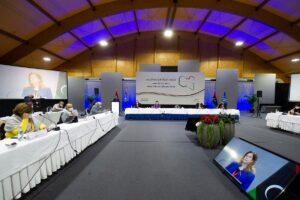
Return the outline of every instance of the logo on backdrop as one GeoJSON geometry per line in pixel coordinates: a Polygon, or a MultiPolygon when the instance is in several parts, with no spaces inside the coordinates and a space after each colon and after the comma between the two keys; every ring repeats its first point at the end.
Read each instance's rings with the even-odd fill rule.
{"type": "Polygon", "coordinates": [[[184,87],[186,87],[193,91],[195,90],[195,77],[193,76],[179,76],[179,84],[178,82],[179,86],[184,87]]]}

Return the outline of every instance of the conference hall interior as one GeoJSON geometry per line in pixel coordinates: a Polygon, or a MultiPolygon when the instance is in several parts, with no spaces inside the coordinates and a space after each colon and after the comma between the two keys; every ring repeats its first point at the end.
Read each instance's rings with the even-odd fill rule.
{"type": "Polygon", "coordinates": [[[0,0],[0,200],[86,200],[142,199],[147,200],[190,200],[195,199],[252,200],[300,200],[300,14],[300,0],[107,0],[0,0]]]}

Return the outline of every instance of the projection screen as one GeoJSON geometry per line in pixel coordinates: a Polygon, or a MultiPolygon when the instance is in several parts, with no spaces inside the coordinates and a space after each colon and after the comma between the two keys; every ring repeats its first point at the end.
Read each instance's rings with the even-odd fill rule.
{"type": "Polygon", "coordinates": [[[67,76],[66,72],[55,71],[30,68],[19,67],[4,65],[0,65],[1,72],[0,75],[0,83],[1,87],[0,94],[0,99],[22,99],[26,96],[32,94],[35,98],[56,99],[67,99],[67,76]]]}
{"type": "Polygon", "coordinates": [[[292,74],[291,77],[290,88],[289,101],[294,102],[300,102],[300,88],[299,90],[300,82],[300,74],[292,74]]]}

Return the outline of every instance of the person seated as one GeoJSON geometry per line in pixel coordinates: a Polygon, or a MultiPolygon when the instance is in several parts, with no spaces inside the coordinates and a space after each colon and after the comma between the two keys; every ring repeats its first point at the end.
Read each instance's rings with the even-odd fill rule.
{"type": "Polygon", "coordinates": [[[225,107],[224,102],[222,102],[218,105],[218,109],[225,109],[225,107]]]}
{"type": "Polygon", "coordinates": [[[116,93],[113,99],[113,102],[120,102],[119,98],[117,94],[118,93],[116,93]]]}
{"type": "Polygon", "coordinates": [[[134,108],[140,108],[141,106],[141,105],[137,99],[136,102],[134,106],[134,108]]]}
{"type": "Polygon", "coordinates": [[[96,102],[91,109],[90,114],[98,114],[102,112],[102,103],[100,102],[96,102]]]}
{"type": "Polygon", "coordinates": [[[202,109],[206,108],[204,104],[203,103],[199,101],[196,105],[195,108],[198,109],[202,109]]]}
{"type": "Polygon", "coordinates": [[[298,104],[296,104],[294,108],[289,111],[288,114],[293,115],[300,115],[300,105],[298,104]]]}
{"type": "Polygon", "coordinates": [[[4,129],[6,131],[5,136],[6,138],[10,138],[16,136],[20,133],[26,133],[40,130],[48,128],[44,125],[44,124],[32,118],[31,114],[33,109],[32,106],[25,103],[20,103],[16,105],[16,106],[13,110],[13,115],[6,121],[4,129]]]}
{"type": "Polygon", "coordinates": [[[78,122],[78,114],[77,110],[73,109],[73,105],[71,103],[67,103],[65,108],[62,113],[60,122],[58,123],[67,123],[78,122]]]}
{"type": "Polygon", "coordinates": [[[54,104],[54,105],[52,109],[52,112],[58,112],[63,110],[64,108],[64,102],[62,101],[58,102],[60,103],[54,104]]]}
{"type": "Polygon", "coordinates": [[[156,100],[153,106],[155,108],[160,108],[160,105],[158,100],[156,100]]]}

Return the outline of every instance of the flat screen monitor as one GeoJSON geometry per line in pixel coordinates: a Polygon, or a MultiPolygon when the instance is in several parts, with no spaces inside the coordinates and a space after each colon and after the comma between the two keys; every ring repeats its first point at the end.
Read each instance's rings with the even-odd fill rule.
{"type": "Polygon", "coordinates": [[[0,99],[23,99],[25,96],[32,95],[36,98],[53,99],[67,99],[67,76],[66,72],[30,68],[10,66],[6,65],[0,65],[0,83],[1,87],[0,94],[0,99]]]}
{"type": "Polygon", "coordinates": [[[247,194],[251,199],[266,200],[276,199],[294,179],[299,171],[299,164],[296,163],[255,145],[249,142],[239,138],[233,138],[216,157],[214,160],[217,165],[239,186],[241,190],[247,194]]]}

